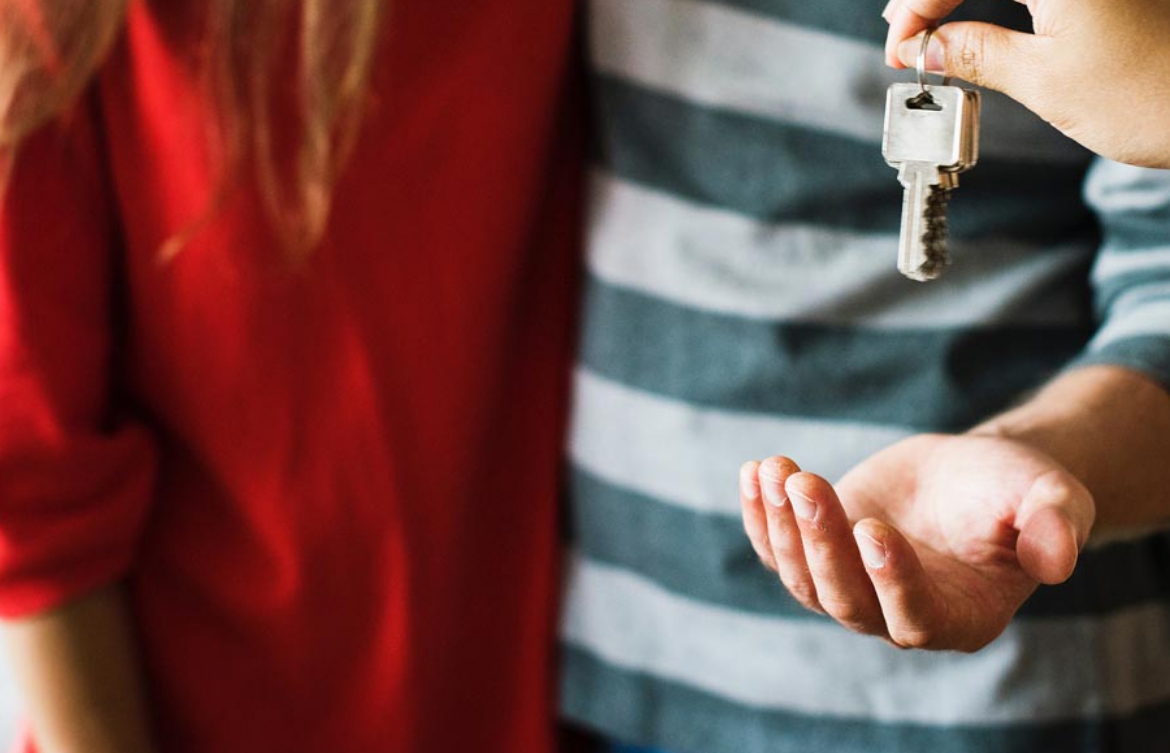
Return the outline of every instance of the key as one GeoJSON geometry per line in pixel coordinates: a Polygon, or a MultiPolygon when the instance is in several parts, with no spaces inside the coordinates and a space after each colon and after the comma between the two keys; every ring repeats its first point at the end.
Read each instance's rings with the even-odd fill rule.
{"type": "Polygon", "coordinates": [[[946,210],[952,193],[959,185],[958,175],[974,166],[978,160],[979,92],[946,85],[925,87],[922,83],[896,83],[889,88],[883,141],[883,155],[890,166],[897,168],[904,193],[898,260],[898,270],[911,280],[926,281],[937,278],[948,263],[946,210]]]}

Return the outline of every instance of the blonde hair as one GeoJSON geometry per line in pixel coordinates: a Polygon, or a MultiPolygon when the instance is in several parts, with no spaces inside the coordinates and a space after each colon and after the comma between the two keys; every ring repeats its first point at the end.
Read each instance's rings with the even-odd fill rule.
{"type": "MultiPolygon", "coordinates": [[[[212,127],[221,178],[217,195],[209,200],[208,215],[221,203],[224,192],[245,168],[251,168],[274,225],[288,251],[302,257],[320,241],[328,218],[331,192],[339,171],[355,143],[373,66],[376,41],[388,0],[190,0],[204,5],[206,48],[202,71],[217,117],[212,127]],[[296,117],[300,128],[291,160],[274,153],[273,83],[277,55],[285,53],[295,38],[296,117]]],[[[125,24],[130,0],[0,0],[0,160],[9,162],[22,139],[66,110],[88,84],[125,24]]],[[[163,254],[175,252],[207,218],[193,218],[190,228],[178,229],[163,254]]],[[[7,183],[0,171],[0,190],[7,183]]]]}

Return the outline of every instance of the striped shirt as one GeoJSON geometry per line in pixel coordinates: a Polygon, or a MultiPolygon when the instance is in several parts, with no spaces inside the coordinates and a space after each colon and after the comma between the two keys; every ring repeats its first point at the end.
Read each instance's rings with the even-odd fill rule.
{"type": "MultiPolygon", "coordinates": [[[[591,0],[589,25],[596,123],[586,301],[571,444],[572,555],[564,623],[563,711],[566,718],[623,741],[685,753],[1125,751],[1170,751],[1170,534],[1150,533],[1090,548],[1069,583],[1039,589],[998,641],[974,655],[900,651],[800,608],[756,559],[740,523],[736,481],[740,463],[780,452],[832,480],[879,449],[916,432],[962,430],[1009,406],[1064,369],[1095,362],[1127,366],[1170,386],[1170,174],[1099,161],[1020,107],[995,93],[984,93],[982,158],[950,203],[952,265],[941,280],[924,285],[902,279],[894,269],[902,188],[879,154],[885,89],[912,76],[883,66],[881,0],[591,0]]],[[[970,1],[961,13],[1026,28],[1027,11],[1002,0],[970,1]]]]}

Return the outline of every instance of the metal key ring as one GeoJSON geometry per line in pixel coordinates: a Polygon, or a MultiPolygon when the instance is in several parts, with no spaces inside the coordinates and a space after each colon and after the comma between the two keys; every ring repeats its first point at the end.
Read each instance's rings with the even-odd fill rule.
{"type": "MultiPolygon", "coordinates": [[[[929,87],[927,83],[926,56],[930,40],[937,27],[932,27],[925,32],[917,58],[916,65],[918,80],[921,90],[923,94],[929,94],[929,87]]],[[[946,86],[950,84],[951,77],[944,75],[941,86],[946,86]]]]}

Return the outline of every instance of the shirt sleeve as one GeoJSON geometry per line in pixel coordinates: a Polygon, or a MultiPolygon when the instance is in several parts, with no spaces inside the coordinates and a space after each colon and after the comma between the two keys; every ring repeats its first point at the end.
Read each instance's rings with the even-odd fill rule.
{"type": "Polygon", "coordinates": [[[116,398],[120,381],[114,325],[117,234],[118,225],[104,165],[103,144],[93,102],[85,102],[63,122],[44,127],[22,144],[11,164],[10,181],[0,200],[0,617],[13,618],[44,610],[121,577],[130,568],[153,488],[156,451],[148,429],[124,410],[116,398]]]}
{"type": "Polygon", "coordinates": [[[1108,364],[1125,367],[1143,373],[1170,391],[1170,171],[1134,167],[1099,158],[1090,171],[1085,186],[1086,200],[1098,214],[1102,230],[1102,245],[1091,274],[1095,307],[1101,325],[1084,353],[1072,365],[1108,364]]]}

